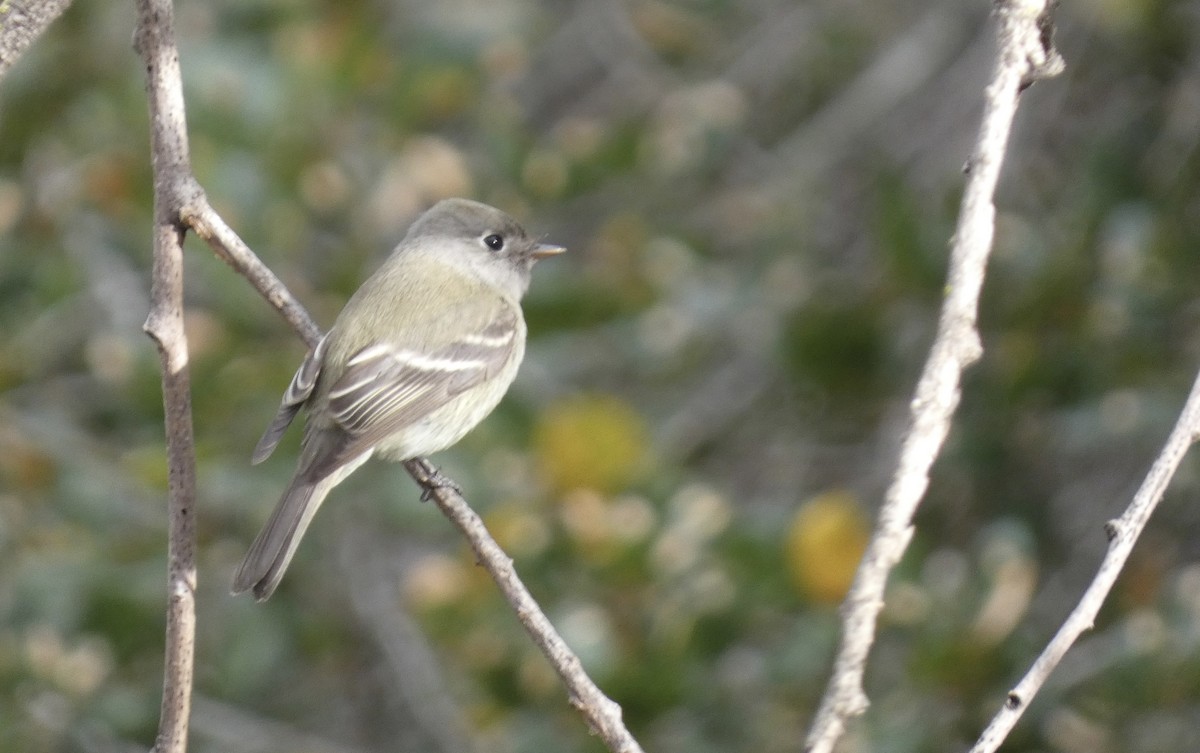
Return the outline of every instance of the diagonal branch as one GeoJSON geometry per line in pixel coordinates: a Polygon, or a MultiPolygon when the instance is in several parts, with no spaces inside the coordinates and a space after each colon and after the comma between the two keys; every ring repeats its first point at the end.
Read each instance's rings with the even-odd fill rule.
{"type": "Polygon", "coordinates": [[[481,519],[457,491],[453,483],[447,479],[426,459],[418,458],[404,463],[410,474],[469,541],[479,560],[491,575],[530,636],[549,660],[567,688],[571,702],[586,718],[594,734],[598,735],[613,753],[641,753],[642,749],[623,724],[621,707],[602,693],[582,668],[581,662],[555,630],[535,599],[518,577],[511,560],[490,535],[481,519]]]}
{"type": "Polygon", "coordinates": [[[322,333],[303,307],[277,277],[224,221],[210,204],[202,191],[198,191],[189,204],[181,209],[181,220],[202,239],[206,241],[213,252],[247,280],[280,314],[310,349],[316,346],[322,333]]]}
{"type": "Polygon", "coordinates": [[[1121,571],[1133,547],[1160,500],[1184,455],[1200,435],[1200,375],[1198,375],[1185,406],[1163,449],[1151,468],[1134,498],[1121,517],[1106,524],[1105,531],[1109,539],[1108,549],[1094,578],[1077,605],[1027,673],[1009,693],[1003,705],[969,753],[994,753],[1007,736],[1047,678],[1081,634],[1093,627],[1095,618],[1121,571]]]}
{"type": "Polygon", "coordinates": [[[1064,65],[1051,44],[1049,12],[1052,0],[997,0],[995,9],[998,47],[992,78],[985,91],[984,111],[976,146],[966,165],[968,178],[952,243],[947,286],[936,337],[911,404],[911,419],[902,444],[897,470],[887,491],[877,526],[843,607],[843,633],[832,676],[805,745],[805,751],[828,753],[844,730],[847,720],[864,712],[869,703],[861,683],[890,572],[900,560],[913,534],[912,519],[927,487],[930,468],[940,452],[959,401],[962,371],[980,357],[982,350],[976,326],[978,303],[994,233],[994,193],[1021,91],[1037,78],[1056,75],[1064,65]]]}

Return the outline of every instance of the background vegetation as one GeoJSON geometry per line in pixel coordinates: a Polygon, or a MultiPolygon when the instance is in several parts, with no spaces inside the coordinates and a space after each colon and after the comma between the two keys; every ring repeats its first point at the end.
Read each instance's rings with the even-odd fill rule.
{"type": "MultiPolygon", "coordinates": [[[[540,267],[527,304],[531,354],[505,405],[458,448],[437,458],[464,487],[557,625],[650,751],[795,751],[829,673],[840,600],[893,462],[895,443],[940,301],[945,251],[991,51],[986,2],[747,2],[345,2],[184,0],[178,18],[195,169],[216,207],[325,325],[422,208],[443,196],[466,195],[502,206],[572,252],[540,267]]],[[[1175,417],[1200,360],[1200,155],[1200,4],[1108,0],[1063,7],[1058,22],[1068,73],[1026,92],[1001,190],[999,232],[981,317],[986,355],[967,375],[962,407],[919,519],[917,539],[894,580],[867,680],[873,706],[844,743],[845,751],[957,751],[973,738],[1083,589],[1104,547],[1102,523],[1124,507],[1175,417]]],[[[142,70],[130,47],[133,4],[78,2],[0,84],[0,751],[143,750],[154,734],[160,693],[165,559],[165,463],[156,354],[140,328],[148,307],[151,190],[142,70]]],[[[232,571],[290,473],[296,438],[261,468],[247,460],[303,349],[263,301],[192,239],[189,322],[201,500],[196,751],[598,750],[551,673],[456,535],[399,468],[374,463],[334,492],[277,595],[264,606],[227,594],[232,571]]],[[[1200,725],[1200,466],[1187,462],[1091,636],[1078,646],[1010,739],[1008,751],[1183,751],[1200,725]]]]}

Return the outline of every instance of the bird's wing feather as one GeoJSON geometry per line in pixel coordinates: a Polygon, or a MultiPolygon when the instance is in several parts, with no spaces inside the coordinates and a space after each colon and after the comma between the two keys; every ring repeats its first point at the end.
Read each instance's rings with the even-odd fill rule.
{"type": "Polygon", "coordinates": [[[271,455],[302,406],[311,395],[317,380],[330,335],[326,334],[306,356],[295,373],[282,399],[276,415],[260,439],[252,455],[251,464],[259,464],[271,455]]]}
{"type": "Polygon", "coordinates": [[[512,356],[520,333],[519,312],[510,306],[504,306],[492,313],[491,320],[466,330],[450,341],[435,347],[378,343],[364,347],[351,356],[343,373],[329,388],[326,414],[341,431],[342,441],[322,459],[321,466],[339,465],[346,459],[355,457],[406,426],[413,424],[501,370],[512,356]]]}

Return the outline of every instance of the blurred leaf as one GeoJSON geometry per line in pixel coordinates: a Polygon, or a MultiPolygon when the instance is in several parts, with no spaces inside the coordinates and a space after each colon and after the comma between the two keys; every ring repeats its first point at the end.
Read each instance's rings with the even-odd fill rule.
{"type": "Polygon", "coordinates": [[[869,523],[856,498],[847,490],[832,490],[819,495],[803,504],[793,518],[787,532],[785,558],[795,583],[801,591],[820,603],[837,604],[843,599],[850,586],[866,546],[870,532],[869,523]]]}
{"type": "Polygon", "coordinates": [[[880,318],[884,313],[866,301],[844,301],[815,303],[798,310],[786,325],[783,348],[787,364],[798,378],[815,383],[826,399],[834,401],[840,410],[871,414],[875,406],[874,400],[884,382],[887,342],[880,318]]]}
{"type": "Polygon", "coordinates": [[[647,467],[649,449],[647,432],[642,417],[622,400],[614,396],[595,394],[582,394],[560,400],[548,407],[538,419],[534,432],[533,444],[543,478],[559,492],[582,488],[612,493],[624,489],[647,467]]]}

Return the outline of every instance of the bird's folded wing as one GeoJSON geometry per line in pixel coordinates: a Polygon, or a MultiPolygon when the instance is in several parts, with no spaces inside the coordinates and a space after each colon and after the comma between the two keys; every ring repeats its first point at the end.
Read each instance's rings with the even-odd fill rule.
{"type": "Polygon", "coordinates": [[[471,328],[459,334],[448,343],[432,348],[380,343],[365,347],[351,357],[343,374],[330,388],[328,395],[328,416],[347,434],[350,441],[337,453],[339,458],[355,456],[408,425],[413,424],[467,390],[478,385],[501,370],[511,357],[518,341],[521,324],[518,312],[506,305],[484,326],[471,328]]]}
{"type": "Polygon", "coordinates": [[[307,355],[295,373],[283,397],[276,415],[260,439],[252,455],[251,464],[259,464],[272,454],[286,430],[292,422],[302,406],[311,395],[317,380],[329,337],[328,332],[307,355]]]}

